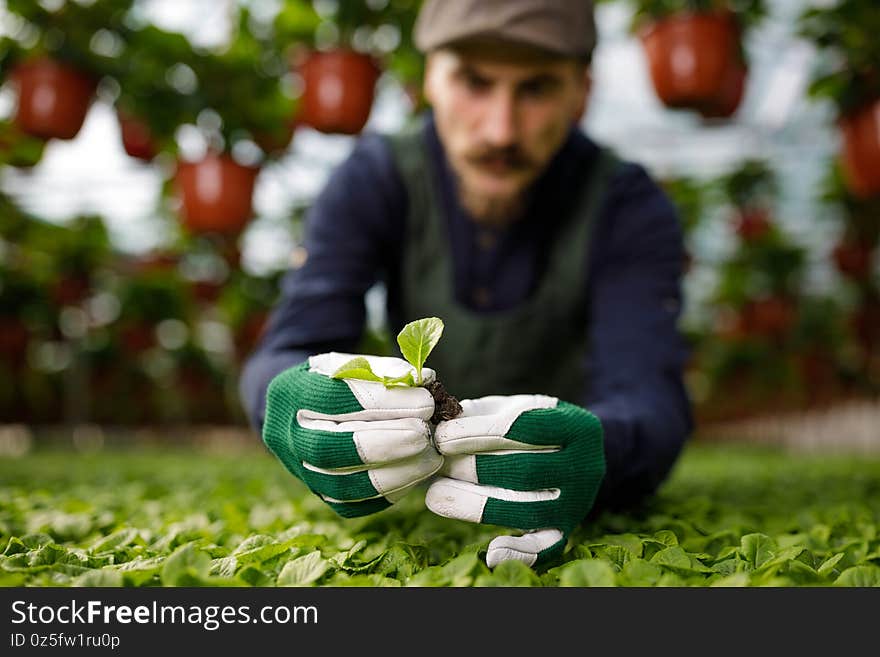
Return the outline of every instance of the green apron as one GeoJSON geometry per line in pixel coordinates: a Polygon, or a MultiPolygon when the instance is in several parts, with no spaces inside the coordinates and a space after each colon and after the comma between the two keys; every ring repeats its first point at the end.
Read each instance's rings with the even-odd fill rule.
{"type": "Polygon", "coordinates": [[[588,247],[594,219],[608,179],[617,161],[609,151],[602,149],[598,158],[583,163],[583,185],[572,212],[560,221],[543,276],[529,297],[517,306],[504,312],[479,313],[461,305],[455,298],[452,256],[441,198],[433,186],[434,174],[421,122],[391,137],[392,152],[408,193],[409,205],[401,277],[401,318],[404,323],[432,315],[444,320],[444,334],[426,361],[450,393],[461,399],[497,394],[542,393],[581,405],[586,391],[585,367],[588,333],[586,274],[588,247]]]}

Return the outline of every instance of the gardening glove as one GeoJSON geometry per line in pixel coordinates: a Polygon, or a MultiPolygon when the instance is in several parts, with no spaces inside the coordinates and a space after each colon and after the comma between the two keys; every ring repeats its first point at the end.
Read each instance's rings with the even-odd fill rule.
{"type": "MultiPolygon", "coordinates": [[[[262,436],[265,443],[286,468],[343,517],[362,516],[382,510],[400,499],[420,482],[437,472],[444,460],[431,444],[431,428],[428,421],[435,409],[433,396],[423,387],[386,387],[382,382],[331,378],[332,374],[357,355],[331,352],[312,356],[307,362],[281,372],[269,383],[262,436]]],[[[376,375],[398,377],[414,370],[409,363],[399,358],[365,356],[376,375]]],[[[428,368],[421,368],[425,382],[433,381],[436,373],[428,368]]]]}
{"type": "Polygon", "coordinates": [[[489,543],[486,564],[491,568],[504,560],[517,559],[531,566],[543,564],[562,553],[569,535],[591,509],[605,473],[603,430],[597,417],[578,406],[544,395],[487,396],[461,402],[462,412],[457,418],[438,423],[434,436],[437,448],[445,458],[439,477],[432,482],[426,493],[426,506],[440,516],[527,530],[522,536],[498,536],[489,543]]]}

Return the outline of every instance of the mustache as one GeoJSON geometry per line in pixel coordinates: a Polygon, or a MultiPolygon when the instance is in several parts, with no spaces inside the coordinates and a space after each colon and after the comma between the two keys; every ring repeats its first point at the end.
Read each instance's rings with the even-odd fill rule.
{"type": "Polygon", "coordinates": [[[468,155],[467,159],[472,163],[478,165],[486,165],[497,164],[499,161],[509,168],[514,169],[527,169],[533,167],[533,161],[526,155],[518,145],[511,145],[502,148],[484,147],[479,149],[468,155]]]}

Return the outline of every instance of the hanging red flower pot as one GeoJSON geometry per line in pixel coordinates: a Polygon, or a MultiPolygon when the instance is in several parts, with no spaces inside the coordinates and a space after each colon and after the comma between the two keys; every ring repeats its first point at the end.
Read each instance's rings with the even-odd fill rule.
{"type": "Polygon", "coordinates": [[[381,71],[376,61],[371,55],[347,49],[337,49],[328,51],[313,51],[308,54],[300,67],[304,88],[300,103],[300,122],[324,133],[357,134],[361,132],[371,113],[375,92],[375,86],[381,71]]]}
{"type": "Polygon", "coordinates": [[[837,270],[847,277],[857,281],[864,281],[869,279],[873,268],[873,247],[868,241],[855,238],[846,237],[836,244],[832,250],[832,257],[837,270]]]}
{"type": "Polygon", "coordinates": [[[181,201],[181,212],[184,225],[191,233],[206,233],[237,234],[242,231],[253,215],[252,197],[259,168],[239,164],[230,155],[210,153],[202,159],[194,162],[179,162],[175,178],[175,184],[178,196],[181,201]]]}
{"type": "Polygon", "coordinates": [[[772,227],[769,211],[763,208],[757,207],[741,209],[736,215],[735,230],[744,242],[752,243],[760,240],[770,232],[772,227]]]}
{"type": "Polygon", "coordinates": [[[144,122],[132,116],[117,108],[116,113],[122,142],[125,152],[131,157],[148,162],[152,161],[158,153],[158,149],[152,136],[149,126],[144,122]]]}
{"type": "Polygon", "coordinates": [[[726,119],[731,117],[739,107],[744,96],[748,74],[745,64],[737,60],[732,60],[727,70],[724,74],[715,98],[698,109],[703,118],[711,119],[716,118],[726,119]]]}
{"type": "Polygon", "coordinates": [[[10,75],[17,90],[17,105],[13,121],[25,133],[43,139],[73,139],[79,132],[90,106],[97,84],[95,78],[72,67],[49,58],[39,58],[26,61],[18,65],[10,75]]]}
{"type": "Polygon", "coordinates": [[[880,194],[880,99],[842,117],[839,124],[843,139],[841,161],[847,186],[852,193],[861,198],[868,198],[880,194]]]}
{"type": "Polygon", "coordinates": [[[730,12],[676,14],[648,24],[639,34],[647,59],[651,80],[658,96],[666,107],[702,110],[706,108],[711,112],[731,112],[731,105],[738,102],[736,90],[738,73],[736,69],[740,51],[739,30],[734,16],[730,12]]]}
{"type": "Polygon", "coordinates": [[[742,326],[746,334],[759,336],[780,338],[787,334],[795,322],[797,310],[793,300],[780,296],[771,296],[752,300],[743,307],[741,316],[742,326]]]}

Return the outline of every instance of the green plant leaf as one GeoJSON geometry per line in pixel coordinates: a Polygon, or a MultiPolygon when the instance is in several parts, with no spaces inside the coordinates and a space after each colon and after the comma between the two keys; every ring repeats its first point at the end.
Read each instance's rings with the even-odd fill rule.
{"type": "Polygon", "coordinates": [[[398,377],[383,377],[382,381],[386,387],[391,387],[396,385],[401,386],[407,386],[412,387],[417,386],[412,372],[410,371],[398,377]]]}
{"type": "Polygon", "coordinates": [[[828,577],[839,572],[836,567],[836,566],[845,555],[842,551],[827,559],[819,566],[818,571],[819,575],[823,577],[828,577]]]}
{"type": "Polygon", "coordinates": [[[374,373],[368,360],[363,355],[350,360],[341,366],[332,374],[332,378],[340,379],[344,378],[383,382],[383,378],[374,373]]]}
{"type": "Polygon", "coordinates": [[[559,569],[559,583],[561,587],[610,587],[615,586],[615,572],[612,566],[606,561],[597,559],[579,559],[565,565],[559,569]]]}
{"type": "Polygon", "coordinates": [[[621,584],[628,586],[654,586],[663,574],[663,569],[658,565],[639,558],[625,562],[621,572],[621,584]]]}
{"type": "Polygon", "coordinates": [[[438,342],[442,334],[444,327],[443,321],[436,317],[430,317],[411,322],[404,326],[396,338],[403,356],[416,370],[415,385],[422,385],[422,368],[428,356],[438,342]]]}
{"type": "Polygon", "coordinates": [[[864,587],[880,587],[880,568],[872,564],[855,566],[846,569],[835,581],[833,586],[864,587]]]}
{"type": "Polygon", "coordinates": [[[777,549],[776,542],[768,536],[758,533],[752,533],[742,537],[741,542],[741,552],[743,556],[750,564],[755,569],[759,568],[766,562],[774,557],[777,549]]]}
{"type": "Polygon", "coordinates": [[[176,549],[168,558],[162,567],[161,579],[164,586],[197,586],[201,584],[208,578],[211,565],[211,558],[207,553],[198,548],[192,543],[188,543],[176,549]]]}
{"type": "Polygon", "coordinates": [[[416,386],[412,372],[408,372],[398,377],[381,377],[373,372],[369,362],[364,356],[359,356],[352,359],[341,366],[331,376],[331,378],[344,379],[355,379],[379,382],[383,383],[386,387],[403,386],[416,386]]]}
{"type": "Polygon", "coordinates": [[[277,586],[304,586],[311,585],[323,576],[331,566],[328,560],[322,557],[320,551],[316,550],[286,563],[279,574],[277,581],[277,586]]]}
{"type": "Polygon", "coordinates": [[[114,570],[91,570],[76,577],[72,582],[72,586],[79,587],[122,587],[124,583],[123,575],[119,572],[114,570]]]}
{"type": "Polygon", "coordinates": [[[541,587],[541,580],[531,568],[521,561],[510,559],[502,562],[495,567],[491,573],[478,576],[474,583],[474,587],[541,587]]]}

